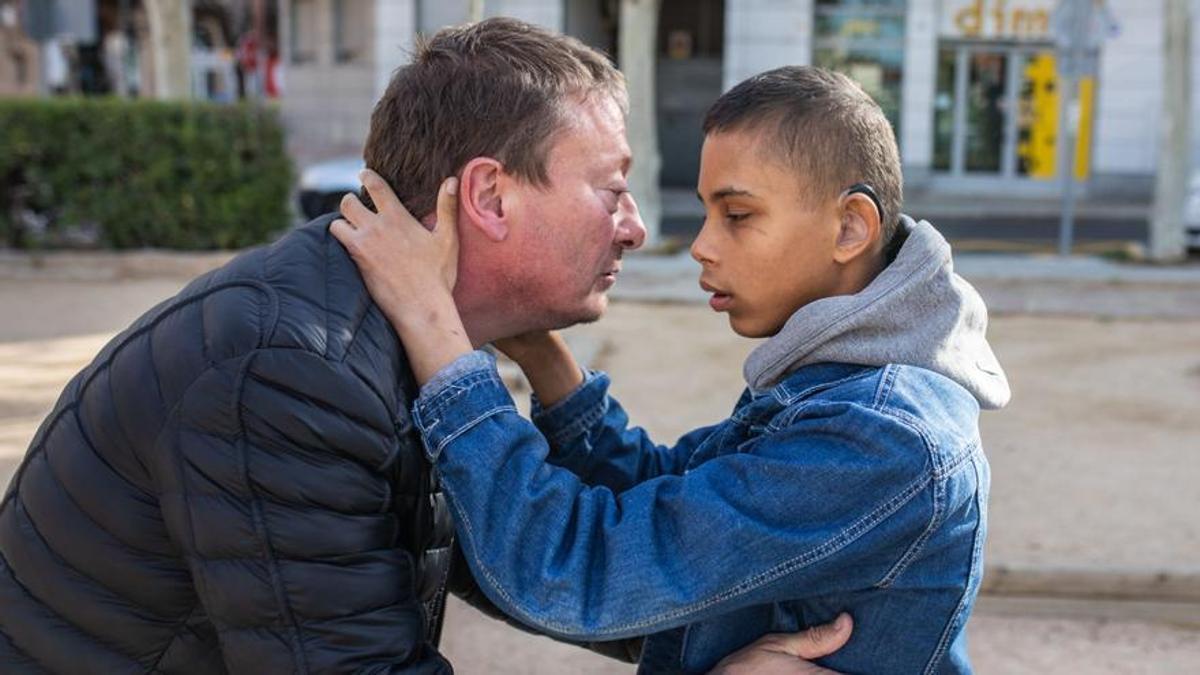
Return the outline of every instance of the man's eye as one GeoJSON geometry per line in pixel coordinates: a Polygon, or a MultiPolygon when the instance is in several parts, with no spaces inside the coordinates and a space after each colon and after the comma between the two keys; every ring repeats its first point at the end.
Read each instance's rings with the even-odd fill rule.
{"type": "Polygon", "coordinates": [[[610,213],[615,213],[619,208],[620,200],[629,190],[622,188],[605,188],[605,191],[609,192],[612,196],[612,203],[608,206],[610,213]]]}
{"type": "Polygon", "coordinates": [[[740,212],[727,212],[725,218],[731,222],[741,222],[747,218],[752,214],[740,212]]]}

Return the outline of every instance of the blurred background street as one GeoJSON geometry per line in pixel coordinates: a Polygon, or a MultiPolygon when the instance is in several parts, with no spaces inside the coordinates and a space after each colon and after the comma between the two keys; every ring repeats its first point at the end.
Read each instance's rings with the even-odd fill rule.
{"type": "MultiPolygon", "coordinates": [[[[984,443],[994,471],[984,593],[970,624],[972,658],[981,673],[1200,673],[1200,141],[1199,0],[0,0],[0,488],[8,484],[33,434],[66,382],[119,330],[193,277],[330,209],[356,182],[372,106],[422,34],[486,16],[512,16],[574,36],[612,56],[635,90],[654,94],[632,99],[628,127],[636,161],[630,182],[650,232],[647,251],[628,257],[606,319],[568,332],[580,360],[613,374],[615,392],[638,422],[663,441],[726,416],[742,389],[741,363],[755,343],[737,337],[705,304],[686,248],[703,219],[695,195],[704,110],[721,93],[750,75],[785,64],[815,64],[845,72],[877,100],[895,128],[905,175],[906,213],[932,221],[955,246],[957,270],[979,288],[991,310],[990,338],[1014,386],[1012,406],[983,416],[984,443]]],[[[442,646],[461,673],[630,673],[633,668],[496,623],[452,599],[442,646]]],[[[519,401],[528,393],[511,367],[506,375],[519,401]]]]}
{"type": "MultiPolygon", "coordinates": [[[[1022,259],[1023,276],[998,278],[988,256],[963,256],[959,265],[994,308],[989,335],[1011,379],[1015,398],[1008,409],[983,415],[984,442],[994,471],[985,594],[970,625],[973,655],[980,673],[1186,673],[1200,670],[1200,467],[1195,458],[1200,419],[1200,267],[1143,272],[1105,263],[1063,279],[1054,258],[1022,259]]],[[[725,416],[742,389],[741,362],[756,343],[738,337],[704,303],[692,264],[680,257],[637,255],[628,260],[609,315],[596,324],[574,328],[568,335],[580,358],[612,374],[615,392],[639,424],[664,441],[725,416]]],[[[63,266],[53,262],[0,280],[0,413],[0,484],[8,481],[37,425],[67,380],[118,330],[154,303],[173,294],[197,268],[220,263],[226,256],[201,254],[132,264],[102,257],[63,266]]],[[[632,669],[547,639],[528,636],[452,601],[445,636],[445,650],[463,673],[624,673],[632,669]]],[[[513,391],[520,401],[528,394],[514,377],[513,391]]]]}

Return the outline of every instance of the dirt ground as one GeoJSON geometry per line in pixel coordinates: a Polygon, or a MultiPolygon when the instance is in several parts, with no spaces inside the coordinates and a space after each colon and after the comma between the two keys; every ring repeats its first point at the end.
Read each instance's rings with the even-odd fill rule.
{"type": "MultiPolygon", "coordinates": [[[[1100,321],[1092,319],[1003,316],[993,319],[991,337],[1016,393],[1009,409],[983,415],[984,441],[994,470],[988,560],[1018,565],[1108,567],[1148,570],[1200,570],[1200,461],[1200,418],[1200,321],[1100,321]]],[[[64,383],[118,330],[183,283],[166,279],[114,282],[0,281],[0,464],[0,486],[6,485],[30,438],[64,383]]],[[[596,364],[612,374],[615,392],[639,423],[663,440],[726,415],[742,389],[741,362],[755,344],[732,335],[723,319],[701,306],[616,303],[602,322],[574,329],[577,340],[598,345],[596,364]]],[[[979,672],[1142,673],[1200,672],[1200,635],[1195,630],[1143,622],[1001,616],[983,610],[972,619],[972,654],[979,672]]],[[[632,670],[545,639],[523,635],[454,603],[445,638],[445,649],[463,673],[624,673],[632,670]]]]}
{"type": "MultiPolygon", "coordinates": [[[[1098,321],[1089,319],[1005,316],[993,319],[988,334],[1009,377],[1015,395],[1009,408],[982,414],[982,436],[994,472],[988,557],[1016,566],[1034,565],[1169,569],[1200,568],[1200,460],[1200,321],[1098,321]]],[[[603,341],[598,365],[612,374],[614,392],[637,422],[663,441],[726,416],[744,385],[740,365],[755,344],[728,331],[725,319],[699,306],[615,304],[604,321],[574,330],[603,341]]]]}

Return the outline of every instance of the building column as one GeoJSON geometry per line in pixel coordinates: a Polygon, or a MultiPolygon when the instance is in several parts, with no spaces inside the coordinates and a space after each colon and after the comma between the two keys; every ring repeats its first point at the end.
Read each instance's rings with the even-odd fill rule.
{"type": "Polygon", "coordinates": [[[725,51],[723,81],[723,89],[727,90],[749,76],[784,65],[809,65],[812,59],[814,0],[727,0],[725,16],[725,51]]]}
{"type": "Polygon", "coordinates": [[[408,62],[415,45],[415,39],[418,31],[417,20],[417,0],[376,0],[373,42],[374,50],[374,100],[378,100],[385,92],[395,70],[408,62]]]}
{"type": "Polygon", "coordinates": [[[662,159],[660,154],[657,127],[656,39],[661,0],[621,0],[618,31],[620,67],[626,77],[630,106],[627,122],[627,137],[635,159],[628,180],[631,192],[638,201],[641,216],[646,229],[646,244],[652,246],[658,243],[661,231],[662,203],[660,180],[662,159]]]}
{"type": "Polygon", "coordinates": [[[909,0],[906,19],[904,68],[901,103],[901,128],[897,130],[902,156],[902,162],[907,173],[918,179],[928,175],[932,168],[933,154],[933,114],[936,91],[938,35],[938,0],[909,0]]]}

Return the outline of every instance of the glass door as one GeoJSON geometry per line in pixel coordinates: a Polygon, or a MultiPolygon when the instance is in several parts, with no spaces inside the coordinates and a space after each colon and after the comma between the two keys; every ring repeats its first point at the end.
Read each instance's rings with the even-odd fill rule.
{"type": "Polygon", "coordinates": [[[949,43],[939,49],[934,113],[934,169],[955,176],[989,176],[1006,178],[1049,179],[1054,178],[1057,148],[1058,104],[1053,53],[1048,47],[965,43],[949,43]]]}

